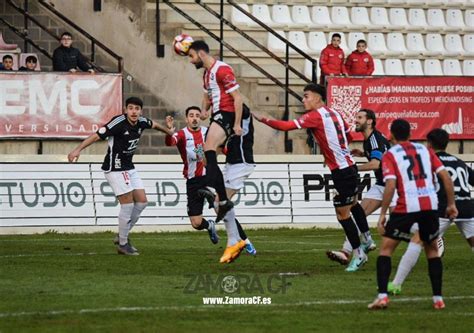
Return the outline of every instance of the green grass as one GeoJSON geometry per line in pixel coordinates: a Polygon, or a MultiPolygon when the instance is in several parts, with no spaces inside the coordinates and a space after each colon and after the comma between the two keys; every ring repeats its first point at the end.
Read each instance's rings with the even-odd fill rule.
{"type": "MultiPolygon", "coordinates": [[[[248,231],[258,251],[258,258],[243,255],[232,265],[220,265],[218,260],[223,250],[222,244],[212,246],[205,232],[142,234],[132,234],[132,238],[141,255],[135,258],[116,255],[111,233],[85,234],[52,234],[25,236],[0,236],[0,332],[261,332],[288,331],[357,332],[406,332],[410,331],[443,332],[474,332],[474,256],[454,226],[447,234],[443,291],[447,307],[444,311],[434,311],[431,307],[431,290],[424,255],[405,284],[402,296],[392,297],[391,308],[380,312],[369,312],[365,307],[376,295],[375,253],[371,253],[369,262],[359,273],[345,273],[343,267],[326,259],[325,249],[338,249],[343,239],[342,231],[317,229],[297,230],[285,229],[248,231]],[[203,286],[194,294],[184,292],[190,280],[189,274],[216,279],[231,274],[263,283],[264,293],[242,291],[228,296],[254,296],[272,297],[272,305],[234,305],[208,306],[202,305],[202,297],[227,295],[217,290],[206,293],[203,286]],[[284,272],[302,273],[296,276],[286,278],[286,293],[271,294],[266,285],[270,276],[284,272]]],[[[401,244],[393,260],[393,271],[407,245],[401,244]]]]}

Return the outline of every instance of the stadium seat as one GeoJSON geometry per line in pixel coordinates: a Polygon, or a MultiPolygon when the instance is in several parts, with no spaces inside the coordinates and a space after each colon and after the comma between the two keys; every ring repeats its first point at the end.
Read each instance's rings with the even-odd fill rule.
{"type": "Polygon", "coordinates": [[[372,26],[377,27],[377,29],[382,29],[389,28],[390,24],[389,19],[388,21],[388,16],[386,8],[382,7],[372,7],[370,10],[370,18],[372,26]]]}
{"type": "Polygon", "coordinates": [[[446,34],[445,37],[445,50],[444,55],[451,56],[460,56],[464,55],[464,48],[463,48],[461,36],[458,34],[446,34]]]}
{"type": "Polygon", "coordinates": [[[447,31],[456,31],[464,29],[465,27],[463,16],[461,10],[457,9],[448,9],[446,12],[446,23],[447,25],[445,29],[447,31]]]}
{"type": "MultiPolygon", "coordinates": [[[[308,54],[310,50],[308,46],[305,33],[301,31],[289,31],[288,35],[288,39],[290,43],[294,44],[297,47],[302,51],[308,54]]],[[[291,49],[289,50],[291,54],[297,54],[297,50],[296,52],[293,48],[289,48],[291,49]]]]}
{"type": "Polygon", "coordinates": [[[474,76],[474,60],[464,60],[463,63],[463,74],[466,76],[474,76]]]}
{"type": "Polygon", "coordinates": [[[348,2],[352,3],[356,3],[363,4],[367,2],[367,0],[351,0],[348,2]]]}
{"type": "Polygon", "coordinates": [[[330,17],[328,8],[324,6],[313,6],[312,9],[312,20],[315,26],[318,27],[329,28],[329,27],[332,23],[330,17]]]}
{"type": "Polygon", "coordinates": [[[368,11],[366,7],[352,7],[351,10],[351,20],[353,24],[353,28],[357,28],[355,27],[361,26],[366,29],[374,29],[371,24],[369,17],[368,11]]]}
{"type": "Polygon", "coordinates": [[[419,33],[408,33],[406,36],[406,40],[407,50],[406,55],[411,56],[419,56],[426,52],[425,44],[422,35],[419,33]]]}
{"type": "Polygon", "coordinates": [[[374,59],[374,71],[372,75],[385,75],[384,67],[382,61],[383,60],[378,59],[374,59]]]}
{"type": "Polygon", "coordinates": [[[406,2],[403,0],[387,0],[387,3],[390,4],[403,4],[406,2]]]}
{"type": "MultiPolygon", "coordinates": [[[[348,35],[348,46],[351,50],[355,50],[357,45],[357,41],[363,39],[361,40],[365,40],[365,35],[364,33],[356,32],[350,32],[348,35]]],[[[370,47],[370,45],[367,46],[370,47]]]]}
{"type": "Polygon", "coordinates": [[[2,33],[0,31],[0,50],[10,51],[15,50],[17,50],[18,46],[17,44],[10,44],[4,41],[2,33]]]}
{"type": "Polygon", "coordinates": [[[474,34],[467,34],[463,36],[464,54],[466,56],[474,56],[474,34]]]}
{"type": "Polygon", "coordinates": [[[29,56],[35,56],[37,60],[37,65],[35,69],[35,71],[41,71],[41,68],[38,54],[34,53],[21,53],[20,56],[18,67],[25,66],[26,68],[26,58],[29,56]]]}
{"type": "Polygon", "coordinates": [[[389,9],[389,13],[390,25],[391,29],[402,30],[406,28],[409,24],[407,18],[405,10],[402,8],[391,8],[389,9]]]}
{"type": "Polygon", "coordinates": [[[426,48],[427,50],[422,54],[429,56],[440,56],[444,54],[445,50],[442,38],[440,34],[427,34],[426,37],[426,48]]]}
{"type": "Polygon", "coordinates": [[[375,4],[384,4],[385,2],[385,0],[368,0],[368,2],[372,4],[372,3],[375,4]]]}
{"type": "Polygon", "coordinates": [[[425,76],[441,76],[444,74],[443,73],[440,61],[437,59],[428,59],[424,61],[424,70],[425,76]]]}
{"type": "Polygon", "coordinates": [[[421,61],[417,59],[406,59],[404,63],[404,67],[405,75],[412,76],[422,76],[424,75],[422,67],[421,61]]]}
{"type": "Polygon", "coordinates": [[[409,5],[423,5],[427,2],[424,0],[408,0],[405,2],[409,5]]]}
{"type": "Polygon", "coordinates": [[[402,64],[400,59],[394,59],[390,58],[392,59],[386,59],[385,62],[385,75],[390,75],[397,76],[404,75],[404,72],[402,64]]]}
{"type": "Polygon", "coordinates": [[[313,28],[315,26],[311,19],[309,10],[307,6],[301,5],[296,5],[292,7],[292,19],[295,24],[305,27],[313,28]]]}
{"type": "Polygon", "coordinates": [[[412,8],[408,10],[408,19],[409,25],[405,28],[408,30],[425,30],[427,27],[427,25],[425,13],[423,9],[413,8],[412,8]]]}
{"type": "MultiPolygon", "coordinates": [[[[252,7],[252,15],[254,16],[262,22],[272,27],[277,27],[278,25],[273,22],[271,18],[269,9],[267,5],[263,4],[254,4],[252,7]]],[[[258,24],[252,21],[249,25],[255,27],[261,27],[258,24]]]]}
{"type": "Polygon", "coordinates": [[[289,7],[286,5],[273,5],[272,8],[272,18],[273,22],[281,26],[292,26],[294,25],[290,14],[289,7]]]}
{"type": "MultiPolygon", "coordinates": [[[[244,14],[239,10],[233,6],[232,5],[231,16],[231,22],[235,25],[250,25],[254,21],[244,14]]],[[[247,4],[238,4],[240,8],[244,9],[245,11],[250,12],[249,8],[247,4]]]]}
{"type": "Polygon", "coordinates": [[[452,6],[459,7],[466,4],[469,1],[465,0],[445,0],[444,3],[445,6],[452,6]]]}
{"type": "Polygon", "coordinates": [[[405,45],[405,41],[403,35],[400,33],[388,33],[387,36],[387,47],[389,51],[386,55],[402,55],[406,53],[407,53],[407,49],[405,45]]]}
{"type": "Polygon", "coordinates": [[[331,22],[332,20],[331,28],[336,29],[343,29],[348,28],[351,26],[351,22],[349,17],[349,13],[346,7],[342,7],[337,6],[333,7],[332,6],[331,15],[331,22]]]}
{"type": "MultiPolygon", "coordinates": [[[[304,66],[304,73],[307,78],[312,79],[312,63],[308,60],[306,58],[304,66]]],[[[316,71],[317,78],[321,77],[320,76],[320,72],[319,59],[316,58],[315,60],[317,60],[316,71]]]]}
{"type": "Polygon", "coordinates": [[[429,0],[429,3],[428,3],[430,7],[436,6],[440,6],[444,5],[444,1],[446,0],[429,0]]]}
{"type": "MultiPolygon", "coordinates": [[[[273,34],[269,33],[268,32],[267,46],[270,51],[275,52],[286,52],[286,44],[282,41],[274,36],[273,34]]],[[[275,32],[284,38],[286,38],[285,32],[281,30],[276,30],[275,32]]]]}
{"type": "Polygon", "coordinates": [[[465,11],[465,25],[463,29],[465,31],[474,31],[474,9],[469,9],[465,11]]]}
{"type": "Polygon", "coordinates": [[[462,76],[463,74],[461,69],[461,65],[458,59],[445,59],[443,62],[443,69],[444,75],[458,76],[462,76]]]}
{"type": "Polygon", "coordinates": [[[446,25],[444,17],[443,10],[439,9],[428,9],[427,12],[427,21],[428,23],[427,30],[434,31],[446,30],[446,25]]]}
{"type": "Polygon", "coordinates": [[[341,32],[330,32],[328,36],[328,42],[329,44],[331,40],[331,36],[335,33],[339,33],[341,35],[341,39],[340,48],[343,49],[343,50],[346,56],[347,55],[349,51],[350,53],[350,48],[348,47],[347,42],[345,37],[345,33],[341,32]]]}
{"type": "Polygon", "coordinates": [[[372,55],[383,55],[387,53],[388,51],[383,34],[381,33],[369,33],[368,36],[368,44],[372,55]]]}
{"type": "Polygon", "coordinates": [[[321,51],[326,47],[328,43],[325,35],[324,32],[320,31],[310,31],[308,35],[308,45],[310,50],[309,53],[314,54],[320,54],[321,51]]]}

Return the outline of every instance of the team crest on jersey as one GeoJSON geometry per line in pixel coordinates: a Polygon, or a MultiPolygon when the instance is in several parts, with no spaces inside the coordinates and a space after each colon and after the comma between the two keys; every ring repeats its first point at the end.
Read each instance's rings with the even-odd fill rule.
{"type": "Polygon", "coordinates": [[[128,130],[124,132],[124,135],[129,135],[129,131],[128,130]]]}

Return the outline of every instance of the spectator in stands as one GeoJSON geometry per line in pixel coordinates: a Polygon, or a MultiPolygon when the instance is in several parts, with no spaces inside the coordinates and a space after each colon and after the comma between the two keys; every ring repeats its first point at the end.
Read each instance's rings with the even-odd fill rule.
{"type": "Polygon", "coordinates": [[[13,71],[13,58],[11,55],[7,54],[8,55],[4,55],[2,59],[2,65],[3,65],[1,69],[3,71],[13,71]]]}
{"type": "Polygon", "coordinates": [[[32,55],[31,55],[27,57],[25,61],[25,66],[20,67],[19,70],[20,71],[35,71],[37,64],[38,61],[36,57],[32,55]]]}
{"type": "Polygon", "coordinates": [[[65,32],[61,35],[61,39],[60,41],[61,45],[57,48],[55,50],[53,54],[53,71],[68,71],[74,73],[79,69],[83,71],[87,71],[94,74],[94,71],[88,63],[86,62],[84,57],[78,49],[73,47],[72,46],[73,39],[71,34],[69,32],[65,32]]]}
{"type": "Polygon", "coordinates": [[[367,47],[367,44],[365,40],[362,39],[357,41],[356,48],[348,57],[345,63],[345,67],[348,75],[355,76],[364,76],[371,75],[374,70],[374,62],[372,56],[366,51],[367,47]]]}
{"type": "Polygon", "coordinates": [[[341,35],[337,33],[334,33],[331,38],[331,43],[327,45],[327,47],[322,50],[320,58],[320,66],[321,70],[320,83],[321,85],[325,85],[325,77],[328,76],[343,75],[347,76],[347,72],[344,63],[344,52],[339,46],[341,42],[341,35]]]}

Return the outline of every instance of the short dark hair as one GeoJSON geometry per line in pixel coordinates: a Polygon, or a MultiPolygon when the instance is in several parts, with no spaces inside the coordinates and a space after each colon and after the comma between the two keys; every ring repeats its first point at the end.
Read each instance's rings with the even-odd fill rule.
{"type": "Polygon", "coordinates": [[[35,56],[31,55],[27,57],[25,61],[25,63],[32,62],[37,63],[37,58],[35,56]]]}
{"type": "Polygon", "coordinates": [[[191,106],[189,107],[185,110],[185,116],[187,117],[189,112],[192,110],[198,110],[200,113],[201,111],[200,107],[196,106],[191,106]]]}
{"type": "Polygon", "coordinates": [[[304,91],[310,91],[319,94],[322,98],[323,101],[326,101],[326,90],[324,86],[313,83],[309,83],[304,87],[304,91]]]}
{"type": "Polygon", "coordinates": [[[367,42],[363,39],[361,39],[357,41],[356,46],[360,43],[364,43],[362,44],[367,45],[367,42]]]}
{"type": "Polygon", "coordinates": [[[443,129],[439,128],[437,128],[430,131],[427,136],[427,139],[431,146],[436,150],[445,150],[449,142],[449,133],[443,129]]]}
{"type": "Polygon", "coordinates": [[[6,61],[4,60],[9,59],[13,61],[13,57],[9,54],[7,54],[3,56],[2,61],[6,61]]]}
{"type": "Polygon", "coordinates": [[[391,133],[396,140],[399,141],[405,141],[409,139],[410,135],[410,125],[408,121],[399,118],[392,122],[390,129],[391,133]]]}
{"type": "Polygon", "coordinates": [[[207,53],[209,53],[209,47],[206,42],[205,42],[202,40],[195,40],[197,41],[193,41],[189,48],[190,50],[192,49],[196,51],[197,52],[201,50],[207,53]]]}
{"type": "Polygon", "coordinates": [[[341,39],[342,39],[341,35],[339,33],[335,33],[331,36],[331,40],[335,37],[337,37],[341,39]]]}
{"type": "Polygon", "coordinates": [[[369,109],[360,109],[359,112],[365,112],[366,116],[367,119],[371,119],[372,121],[372,128],[375,129],[376,127],[376,115],[374,111],[369,109]]]}
{"type": "Polygon", "coordinates": [[[67,32],[63,32],[61,35],[61,38],[65,37],[63,36],[68,36],[72,38],[73,38],[72,34],[71,33],[66,31],[67,32]]]}
{"type": "Polygon", "coordinates": [[[130,97],[128,98],[127,98],[125,103],[125,107],[128,107],[129,104],[132,104],[140,106],[140,108],[143,108],[143,102],[140,98],[136,97],[130,97]]]}

